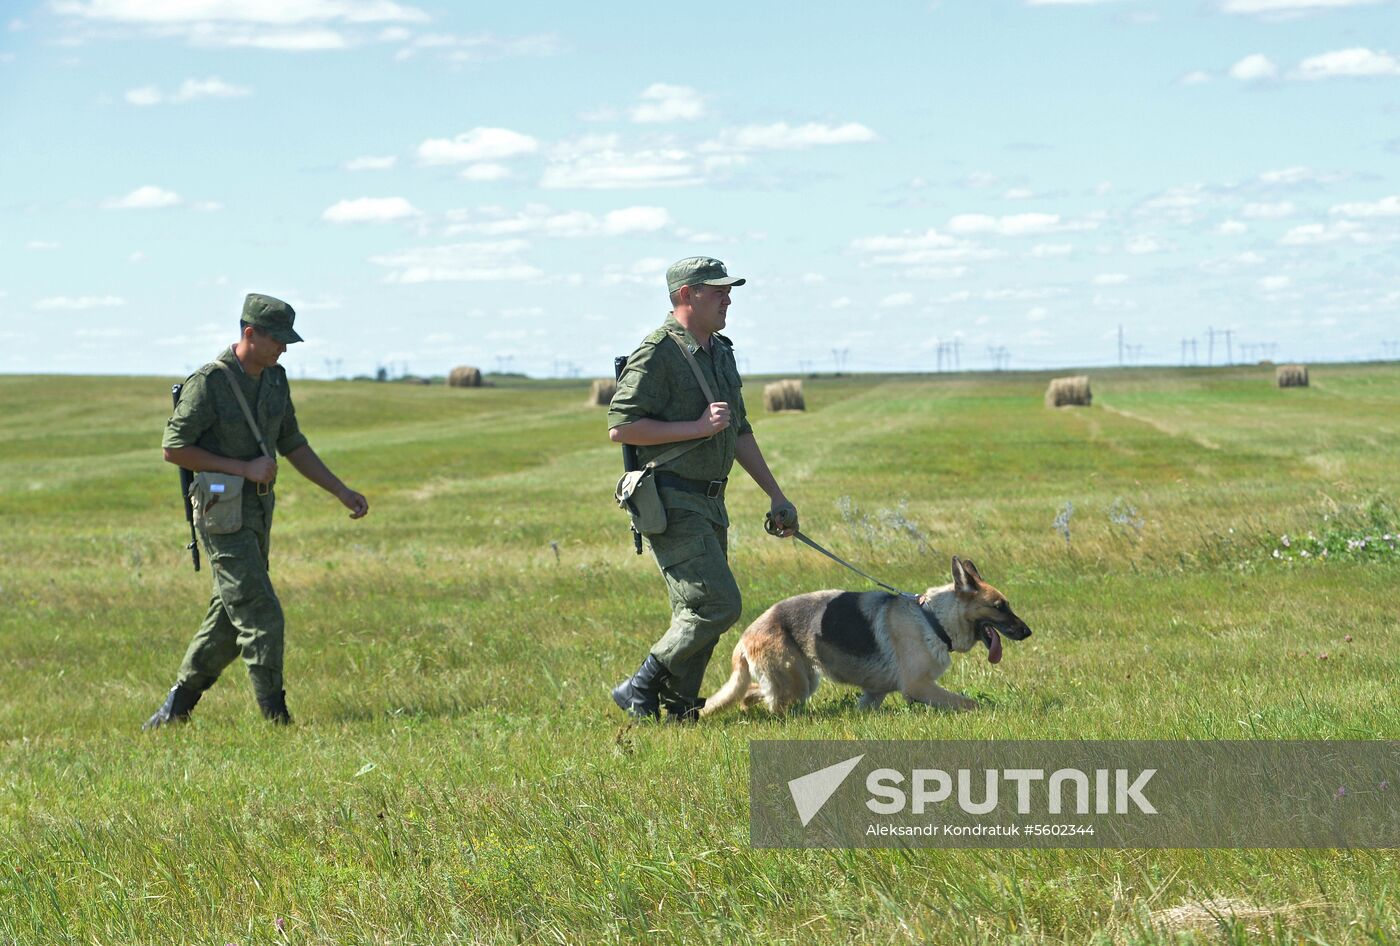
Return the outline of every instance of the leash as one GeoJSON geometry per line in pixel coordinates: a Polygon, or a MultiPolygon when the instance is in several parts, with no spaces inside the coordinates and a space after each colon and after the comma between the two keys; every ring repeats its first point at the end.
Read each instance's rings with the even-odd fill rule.
{"type": "MultiPolygon", "coordinates": [[[[837,556],[814,541],[800,531],[794,531],[793,536],[811,548],[887,591],[900,597],[922,604],[922,596],[900,590],[864,572],[837,556]]],[[[766,517],[764,528],[769,535],[780,536],[780,532],[770,512],[766,517]]]]}
{"type": "MultiPolygon", "coordinates": [[[[811,539],[799,530],[794,532],[793,536],[814,550],[827,557],[885,590],[903,599],[913,601],[936,635],[947,648],[952,649],[951,639],[936,615],[924,608],[925,599],[924,595],[902,591],[873,577],[840,558],[811,539]]],[[[764,527],[768,534],[780,537],[780,531],[770,512],[766,517],[764,527]]]]}

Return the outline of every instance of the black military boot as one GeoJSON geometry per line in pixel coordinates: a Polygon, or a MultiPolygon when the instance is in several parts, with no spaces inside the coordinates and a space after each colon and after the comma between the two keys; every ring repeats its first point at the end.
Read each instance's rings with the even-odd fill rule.
{"type": "Polygon", "coordinates": [[[681,723],[693,723],[699,720],[701,710],[705,704],[705,699],[701,697],[684,697],[668,693],[663,696],[663,705],[667,713],[668,722],[681,723]]]}
{"type": "Polygon", "coordinates": [[[636,718],[660,719],[660,691],[665,680],[670,676],[669,672],[654,655],[649,655],[637,672],[612,690],[612,697],[621,710],[636,718]]]}
{"type": "Polygon", "coordinates": [[[187,722],[194,708],[202,696],[202,692],[187,688],[179,684],[171,688],[162,706],[142,725],[143,732],[175,722],[187,722]]]}
{"type": "Polygon", "coordinates": [[[285,701],[285,689],[269,697],[259,698],[258,703],[264,718],[277,725],[290,725],[292,721],[285,701]]]}

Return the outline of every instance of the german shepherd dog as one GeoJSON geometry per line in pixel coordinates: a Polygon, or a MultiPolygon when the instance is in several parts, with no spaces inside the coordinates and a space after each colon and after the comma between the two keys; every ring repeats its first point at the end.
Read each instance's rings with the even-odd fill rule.
{"type": "Polygon", "coordinates": [[[907,700],[957,710],[975,709],[976,701],[938,686],[936,681],[950,665],[950,652],[967,652],[979,641],[987,647],[990,663],[1001,661],[1003,636],[1019,641],[1031,636],[1031,629],[1014,613],[1003,594],[982,579],[973,562],[952,557],[952,584],[929,589],[915,600],[881,591],[851,592],[825,590],[788,598],[772,606],[744,631],[733,652],[731,677],[705,704],[700,714],[707,716],[739,703],[746,710],[762,700],[772,712],[780,714],[812,697],[822,677],[862,688],[858,706],[866,711],[878,708],[887,694],[898,690],[907,700]]]}

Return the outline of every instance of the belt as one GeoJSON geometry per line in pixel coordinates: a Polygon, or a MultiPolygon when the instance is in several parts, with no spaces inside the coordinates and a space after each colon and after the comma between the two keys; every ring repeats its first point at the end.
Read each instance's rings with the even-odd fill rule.
{"type": "Polygon", "coordinates": [[[713,499],[722,499],[724,494],[728,478],[707,481],[691,479],[662,471],[656,471],[654,475],[658,487],[678,489],[684,491],[702,494],[713,499]]]}

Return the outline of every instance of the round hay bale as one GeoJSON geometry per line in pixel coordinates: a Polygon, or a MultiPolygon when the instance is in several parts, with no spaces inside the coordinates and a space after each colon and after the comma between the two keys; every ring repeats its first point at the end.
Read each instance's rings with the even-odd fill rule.
{"type": "Polygon", "coordinates": [[[791,411],[805,411],[805,399],[801,380],[791,379],[785,379],[764,385],[763,397],[766,410],[770,412],[791,411]]]}
{"type": "Polygon", "coordinates": [[[614,380],[597,379],[592,381],[590,389],[588,404],[596,406],[609,406],[618,386],[614,380]]]}
{"type": "Polygon", "coordinates": [[[1051,379],[1045,395],[1045,403],[1047,407],[1056,408],[1066,406],[1090,406],[1092,401],[1090,382],[1086,375],[1051,379]]]}
{"type": "Polygon", "coordinates": [[[449,387],[482,387],[482,375],[480,369],[472,366],[457,366],[450,370],[447,382],[449,387]]]}
{"type": "Polygon", "coordinates": [[[1279,388],[1298,387],[1309,387],[1308,367],[1304,365],[1291,364],[1276,366],[1276,383],[1279,388]]]}

